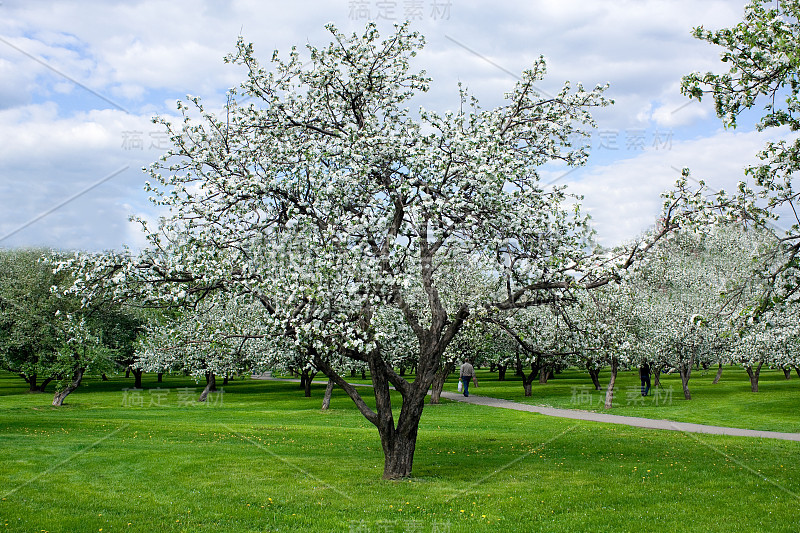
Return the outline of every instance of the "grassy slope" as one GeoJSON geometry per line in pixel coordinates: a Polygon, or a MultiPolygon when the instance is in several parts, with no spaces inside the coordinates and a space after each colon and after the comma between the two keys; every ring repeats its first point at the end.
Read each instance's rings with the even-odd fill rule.
{"type": "MultiPolygon", "coordinates": [[[[660,432],[559,419],[448,402],[425,409],[412,481],[381,482],[382,456],[377,434],[340,391],[336,391],[330,412],[319,411],[323,387],[315,385],[312,399],[304,399],[296,384],[250,381],[232,382],[217,405],[178,405],[178,391],[184,386],[201,391],[191,380],[169,378],[159,386],[170,391],[160,406],[146,405],[155,395],[143,391],[144,407],[123,406],[123,391],[132,381],[93,382],[68,398],[63,409],[49,408],[51,396],[26,394],[21,379],[0,373],[0,531],[354,531],[360,524],[370,531],[484,531],[625,531],[656,530],[795,531],[800,527],[798,443],[660,432]]],[[[145,388],[155,387],[154,378],[146,376],[145,388]]]]}

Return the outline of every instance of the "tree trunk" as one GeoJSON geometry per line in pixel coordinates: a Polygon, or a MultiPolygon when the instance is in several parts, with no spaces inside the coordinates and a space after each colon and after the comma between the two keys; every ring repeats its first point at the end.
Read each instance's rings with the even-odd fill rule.
{"type": "Polygon", "coordinates": [[[523,377],[523,381],[524,395],[526,397],[531,397],[532,395],[532,380],[528,380],[527,377],[523,377]]]}
{"type": "Polygon", "coordinates": [[[28,376],[24,374],[19,374],[29,385],[29,392],[33,393],[41,391],[37,385],[37,375],[35,374],[28,376]]]}
{"type": "Polygon", "coordinates": [[[78,368],[75,372],[72,382],[62,390],[55,393],[52,405],[55,406],[62,406],[65,398],[79,387],[86,368],[78,368]]]}
{"type": "Polygon", "coordinates": [[[354,368],[352,368],[350,372],[350,376],[351,378],[355,378],[357,376],[356,369],[354,368]]]}
{"type": "Polygon", "coordinates": [[[660,374],[662,373],[663,367],[662,365],[658,365],[654,367],[653,372],[654,377],[653,386],[655,387],[659,387],[661,386],[660,379],[660,374]]]}
{"type": "Polygon", "coordinates": [[[521,361],[521,360],[518,354],[516,356],[515,375],[519,377],[524,377],[525,375],[521,361]]]}
{"type": "Polygon", "coordinates": [[[226,374],[223,380],[223,386],[228,385],[229,378],[226,374]]]}
{"type": "Polygon", "coordinates": [[[783,368],[784,375],[786,380],[790,380],[791,378],[791,369],[788,367],[784,367],[786,368],[783,368]]]}
{"type": "Polygon", "coordinates": [[[130,373],[131,369],[130,367],[126,367],[126,371],[125,376],[126,379],[130,377],[130,373]]]}
{"type": "Polygon", "coordinates": [[[506,377],[507,366],[505,365],[499,365],[498,363],[497,367],[498,373],[498,380],[501,381],[505,381],[506,377]]]}
{"type": "Polygon", "coordinates": [[[322,405],[322,410],[328,410],[330,405],[334,384],[333,380],[329,378],[326,389],[322,405]]]}
{"type": "Polygon", "coordinates": [[[399,375],[401,376],[405,376],[406,374],[406,370],[405,366],[400,366],[399,369],[399,375]]]}
{"type": "Polygon", "coordinates": [[[545,365],[541,371],[540,370],[539,379],[539,384],[546,384],[552,373],[551,367],[549,365],[545,365]]]}
{"type": "Polygon", "coordinates": [[[206,373],[206,378],[207,384],[197,401],[200,402],[206,402],[208,394],[212,391],[216,391],[216,381],[214,373],[206,373]]]}
{"type": "Polygon", "coordinates": [[[109,379],[105,373],[102,373],[101,376],[101,380],[104,381],[109,381],[109,379]]]}
{"type": "Polygon", "coordinates": [[[304,391],[304,397],[311,397],[311,386],[313,379],[317,373],[316,371],[312,372],[308,369],[303,369],[301,376],[301,385],[304,391]]]}
{"type": "Polygon", "coordinates": [[[614,389],[616,379],[618,370],[618,363],[616,359],[612,358],[611,367],[611,374],[609,382],[606,391],[604,407],[606,409],[611,409],[613,405],[614,389]]]}
{"type": "Polygon", "coordinates": [[[763,365],[763,361],[759,363],[754,371],[752,365],[744,366],[750,380],[751,386],[751,392],[758,392],[758,383],[761,369],[763,365]]]}
{"type": "Polygon", "coordinates": [[[723,364],[720,362],[718,366],[718,369],[715,377],[713,381],[713,384],[718,384],[721,378],[723,369],[723,364]]]}
{"type": "Polygon", "coordinates": [[[691,375],[693,365],[693,361],[691,360],[686,364],[679,364],[678,366],[679,372],[681,379],[684,396],[685,400],[690,400],[692,396],[688,387],[688,383],[691,375]]]}
{"type": "Polygon", "coordinates": [[[395,433],[391,439],[386,439],[382,438],[382,444],[385,456],[385,460],[383,478],[389,480],[394,480],[408,478],[412,472],[417,433],[415,430],[413,435],[403,435],[395,433]]]}
{"type": "Polygon", "coordinates": [[[445,366],[438,371],[432,383],[431,390],[431,395],[430,404],[439,404],[441,393],[448,376],[454,371],[455,366],[455,362],[448,362],[445,366]]]}
{"type": "Polygon", "coordinates": [[[536,362],[531,363],[531,371],[529,375],[522,374],[523,381],[524,395],[528,397],[532,396],[532,384],[535,379],[539,376],[540,368],[538,360],[534,361],[536,362]]]}
{"type": "MultiPolygon", "coordinates": [[[[396,428],[395,427],[391,407],[390,391],[387,380],[387,376],[381,375],[376,376],[376,370],[371,363],[370,368],[376,393],[376,404],[381,406],[378,412],[378,428],[385,457],[383,478],[389,480],[404,479],[411,475],[420,419],[422,414],[429,385],[426,386],[424,378],[409,388],[403,396],[403,400],[396,428]]],[[[433,383],[431,378],[428,383],[433,383]]],[[[429,377],[435,377],[435,373],[429,377]]]]}
{"type": "Polygon", "coordinates": [[[799,379],[800,377],[800,365],[795,365],[794,368],[798,377],[799,379]]]}
{"type": "Polygon", "coordinates": [[[587,364],[587,369],[588,371],[595,389],[595,390],[599,391],[603,389],[599,380],[599,376],[600,370],[591,366],[588,362],[587,364]]]}
{"type": "Polygon", "coordinates": [[[163,373],[158,373],[157,376],[157,381],[158,383],[162,383],[163,373]]]}
{"type": "Polygon", "coordinates": [[[44,393],[47,386],[54,378],[54,376],[51,376],[42,381],[38,388],[39,392],[40,392],[44,393]]]}
{"type": "Polygon", "coordinates": [[[142,389],[142,380],[143,370],[141,369],[131,369],[134,375],[134,389],[142,389]]]}

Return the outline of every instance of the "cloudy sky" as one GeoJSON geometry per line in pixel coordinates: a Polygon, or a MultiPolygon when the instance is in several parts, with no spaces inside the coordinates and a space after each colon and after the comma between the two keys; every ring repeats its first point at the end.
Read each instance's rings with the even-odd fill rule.
{"type": "Polygon", "coordinates": [[[713,29],[734,25],[742,16],[745,0],[510,0],[497,3],[472,0],[188,1],[93,1],[3,0],[0,4],[0,247],[35,246],[96,250],[142,245],[142,237],[128,215],[158,216],[141,187],[146,177],[142,170],[166,149],[164,133],[149,120],[155,115],[175,115],[175,102],[189,94],[202,97],[210,108],[221,107],[226,90],[243,79],[242,69],[222,63],[241,34],[266,62],[274,50],[287,51],[292,45],[325,44],[330,40],[323,26],[330,21],[349,33],[360,30],[374,18],[385,31],[408,17],[429,43],[415,64],[433,78],[433,89],[414,102],[431,109],[452,109],[458,106],[457,82],[463,82],[485,107],[498,106],[520,72],[543,54],[550,70],[540,89],[556,91],[566,79],[590,87],[608,81],[615,105],[597,114],[598,129],[592,133],[590,164],[572,173],[557,167],[542,169],[543,179],[569,184],[570,190],[585,195],[584,210],[592,215],[601,244],[612,245],[633,237],[653,223],[661,204],[660,193],[671,186],[684,166],[716,188],[731,188],[767,138],[745,122],[735,131],[723,130],[709,103],[688,102],[679,92],[679,78],[692,71],[722,70],[718,50],[691,37],[691,28],[700,24],[713,29]]]}

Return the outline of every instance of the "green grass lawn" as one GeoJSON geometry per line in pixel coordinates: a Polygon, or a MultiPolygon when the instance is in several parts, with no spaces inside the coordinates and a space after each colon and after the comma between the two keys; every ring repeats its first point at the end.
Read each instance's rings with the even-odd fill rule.
{"type": "MultiPolygon", "coordinates": [[[[156,385],[154,376],[145,376],[143,392],[130,393],[131,380],[92,381],[68,398],[63,408],[50,408],[51,394],[28,394],[21,379],[0,373],[0,531],[418,531],[422,532],[589,531],[797,531],[800,527],[800,465],[797,461],[800,443],[666,432],[568,420],[451,402],[425,408],[412,479],[400,482],[381,481],[383,459],[377,434],[340,390],[335,391],[331,411],[319,411],[324,385],[313,385],[313,398],[304,398],[297,384],[243,380],[231,382],[209,406],[190,401],[203,388],[186,378],[168,378],[156,385]]],[[[569,404],[573,377],[566,373],[534,390],[534,402],[569,404]]],[[[494,384],[482,374],[480,393],[514,394],[519,383],[494,384]]],[[[782,411],[798,416],[788,405],[772,405],[764,409],[776,420],[782,411]]],[[[673,406],[680,402],[705,407],[699,382],[695,399],[688,403],[673,396],[673,406]]],[[[775,397],[774,402],[797,406],[796,395],[775,397]]],[[[747,424],[752,413],[740,413],[731,419],[747,424]]],[[[787,390],[800,386],[800,380],[789,380],[787,390]]],[[[767,381],[759,397],[770,398],[767,381]]],[[[724,401],[720,396],[713,403],[722,410],[724,401]]],[[[621,406],[615,413],[638,408],[621,406]]]]}

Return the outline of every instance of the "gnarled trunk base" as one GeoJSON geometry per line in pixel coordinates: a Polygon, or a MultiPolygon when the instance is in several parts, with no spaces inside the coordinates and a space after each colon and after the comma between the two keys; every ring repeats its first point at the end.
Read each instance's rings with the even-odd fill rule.
{"type": "Polygon", "coordinates": [[[611,374],[608,386],[607,386],[604,405],[604,409],[610,409],[613,407],[614,389],[616,379],[618,371],[618,364],[616,361],[612,361],[611,370],[611,374]]]}
{"type": "Polygon", "coordinates": [[[599,374],[600,370],[587,365],[587,369],[591,378],[594,388],[598,391],[602,390],[601,384],[599,380],[599,374]]]}
{"type": "Polygon", "coordinates": [[[54,398],[52,404],[54,406],[62,406],[65,398],[71,393],[78,388],[80,384],[86,368],[80,368],[75,371],[75,373],[73,377],[73,381],[66,387],[62,390],[55,393],[54,398]]]}
{"type": "Polygon", "coordinates": [[[751,386],[751,392],[758,393],[758,386],[760,371],[763,365],[763,362],[759,362],[759,363],[755,369],[755,371],[751,365],[745,366],[746,371],[750,380],[751,386]]]}
{"type": "Polygon", "coordinates": [[[311,387],[313,379],[316,375],[316,371],[313,372],[307,369],[304,369],[301,374],[301,387],[303,388],[305,397],[311,397],[311,387]]]}
{"type": "Polygon", "coordinates": [[[411,474],[412,470],[416,441],[416,434],[412,437],[402,437],[396,434],[388,448],[384,443],[385,462],[383,478],[387,480],[395,480],[408,478],[411,474]]]}
{"type": "Polygon", "coordinates": [[[691,364],[686,366],[681,365],[679,368],[679,372],[681,379],[682,387],[685,400],[691,400],[691,394],[688,385],[692,370],[691,364]]]}
{"type": "Polygon", "coordinates": [[[718,369],[715,377],[713,381],[713,384],[718,384],[720,380],[722,375],[723,367],[722,363],[719,363],[718,369]]]}
{"type": "Polygon", "coordinates": [[[325,393],[322,405],[322,410],[328,410],[330,405],[334,384],[333,380],[329,379],[327,384],[325,393]]]}
{"type": "Polygon", "coordinates": [[[206,402],[208,394],[212,391],[216,391],[216,385],[215,374],[211,373],[207,373],[206,378],[207,384],[197,401],[200,402],[206,402]]]}
{"type": "Polygon", "coordinates": [[[498,374],[498,380],[501,381],[505,381],[506,377],[507,366],[505,365],[499,365],[497,366],[498,374]]]}
{"type": "Polygon", "coordinates": [[[131,369],[134,375],[134,388],[137,389],[142,389],[142,380],[143,370],[139,369],[131,369]]]}

